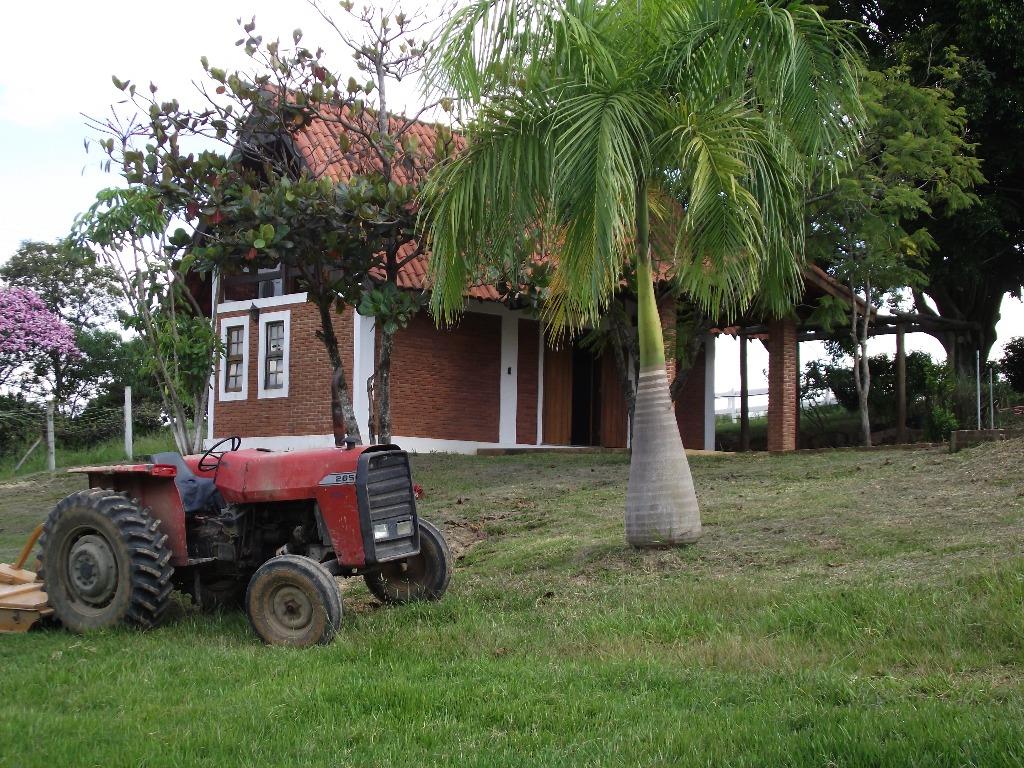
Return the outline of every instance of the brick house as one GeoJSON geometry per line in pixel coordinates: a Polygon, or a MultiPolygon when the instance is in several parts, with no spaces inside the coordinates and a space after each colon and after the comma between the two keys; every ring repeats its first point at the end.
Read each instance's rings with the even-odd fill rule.
{"type": "MultiPolygon", "coordinates": [[[[626,405],[611,355],[595,355],[573,343],[554,348],[541,337],[540,324],[525,311],[509,309],[482,288],[473,289],[461,321],[451,329],[438,329],[424,311],[395,337],[392,367],[392,412],[394,441],[412,451],[473,452],[479,448],[573,445],[625,448],[628,432],[626,405]]],[[[283,291],[284,278],[247,283],[252,296],[240,297],[246,284],[230,286],[226,297],[215,279],[215,320],[227,353],[217,365],[209,415],[208,442],[237,433],[248,446],[301,447],[332,444],[329,385],[331,370],[326,351],[315,333],[320,323],[315,306],[306,301],[306,293],[283,291]]],[[[373,321],[349,309],[334,318],[347,380],[361,431],[365,436],[371,408],[366,384],[373,374],[378,341],[373,321]]],[[[683,439],[689,447],[714,449],[714,340],[710,338],[688,379],[677,408],[683,439]]]]}
{"type": "MultiPolygon", "coordinates": [[[[393,440],[410,451],[474,452],[480,448],[550,446],[627,447],[629,430],[625,400],[611,354],[596,355],[574,343],[555,348],[542,337],[539,322],[527,311],[505,307],[493,286],[476,286],[467,291],[466,311],[457,326],[441,331],[423,311],[395,339],[392,368],[393,440]]],[[[208,442],[239,434],[246,445],[289,448],[332,444],[329,385],[331,370],[325,349],[315,334],[320,322],[315,307],[284,269],[212,279],[210,308],[227,353],[216,367],[209,411],[208,442]]],[[[771,351],[769,425],[771,450],[790,450],[796,446],[799,395],[796,326],[793,321],[778,321],[758,334],[771,351]]],[[[676,416],[685,447],[714,450],[715,334],[709,334],[676,402],[676,416]]],[[[367,385],[374,372],[378,343],[373,321],[350,310],[334,317],[349,389],[362,434],[366,435],[371,408],[367,385]]],[[[341,180],[352,173],[352,148],[339,146],[337,130],[315,120],[292,135],[287,143],[311,174],[341,180]]],[[[415,291],[424,290],[426,256],[408,263],[400,275],[400,287],[415,291]]],[[[417,122],[411,129],[420,146],[429,147],[437,140],[434,126],[417,122]]],[[[666,334],[671,333],[675,314],[667,304],[661,311],[666,334]]]]}

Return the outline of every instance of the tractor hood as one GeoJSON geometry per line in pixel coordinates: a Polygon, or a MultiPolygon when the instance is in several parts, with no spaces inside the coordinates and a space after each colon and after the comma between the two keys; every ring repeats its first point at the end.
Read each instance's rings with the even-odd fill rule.
{"type": "Polygon", "coordinates": [[[396,445],[376,445],[372,446],[359,446],[349,449],[335,447],[278,452],[261,449],[245,449],[223,454],[217,473],[198,471],[199,456],[188,456],[185,461],[198,476],[215,477],[217,487],[227,503],[258,503],[302,500],[314,498],[319,485],[344,482],[351,474],[353,483],[360,456],[365,453],[400,450],[396,445]]]}

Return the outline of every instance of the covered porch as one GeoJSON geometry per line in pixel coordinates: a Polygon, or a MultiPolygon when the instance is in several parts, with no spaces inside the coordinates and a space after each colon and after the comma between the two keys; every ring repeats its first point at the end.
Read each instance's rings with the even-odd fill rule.
{"type": "MultiPolygon", "coordinates": [[[[850,291],[818,267],[812,266],[805,271],[805,294],[789,317],[777,319],[745,315],[738,323],[720,331],[738,339],[740,382],[739,392],[740,432],[739,451],[749,451],[751,447],[748,345],[753,339],[762,342],[768,352],[767,450],[773,452],[793,451],[799,447],[801,400],[800,384],[801,372],[800,342],[832,340],[847,332],[845,328],[830,331],[810,321],[814,308],[822,297],[828,295],[849,303],[850,291]]],[[[871,336],[896,335],[895,367],[896,373],[896,443],[907,443],[906,335],[910,333],[959,333],[974,330],[974,324],[923,314],[896,312],[885,314],[873,312],[871,336]]]]}

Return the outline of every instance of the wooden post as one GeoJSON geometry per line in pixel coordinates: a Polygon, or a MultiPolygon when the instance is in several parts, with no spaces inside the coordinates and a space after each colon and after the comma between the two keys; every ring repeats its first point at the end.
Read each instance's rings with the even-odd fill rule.
{"type": "Polygon", "coordinates": [[[801,393],[801,370],[799,348],[799,340],[797,339],[794,346],[794,355],[795,377],[796,384],[794,393],[795,399],[794,436],[795,444],[795,448],[799,448],[802,400],[801,393]]]}
{"type": "Polygon", "coordinates": [[[133,458],[133,429],[132,406],[132,391],[130,386],[126,386],[124,392],[124,441],[126,456],[129,460],[133,458]]]}
{"type": "Polygon", "coordinates": [[[56,468],[55,461],[55,443],[54,420],[54,401],[51,399],[47,401],[46,418],[47,459],[47,464],[49,472],[54,473],[56,468]]]}
{"type": "Polygon", "coordinates": [[[38,437],[18,462],[15,466],[13,472],[16,473],[35,450],[39,446],[43,439],[42,437],[38,437]]]}
{"type": "Polygon", "coordinates": [[[902,444],[907,442],[906,423],[907,414],[906,389],[906,366],[905,333],[904,325],[900,323],[897,327],[896,350],[896,388],[897,408],[896,443],[902,444]]]}
{"type": "Polygon", "coordinates": [[[742,332],[739,336],[740,344],[740,399],[741,403],[740,410],[740,451],[744,452],[749,451],[750,444],[749,411],[747,348],[748,339],[742,332]]]}

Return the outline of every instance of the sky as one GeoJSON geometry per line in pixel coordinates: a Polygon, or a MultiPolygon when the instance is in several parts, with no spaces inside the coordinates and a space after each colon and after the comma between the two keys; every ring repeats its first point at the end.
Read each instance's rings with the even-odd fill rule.
{"type": "MultiPolygon", "coordinates": [[[[76,215],[90,206],[98,190],[117,184],[119,177],[100,171],[97,150],[86,153],[82,142],[91,135],[81,114],[102,118],[121,95],[112,85],[111,75],[147,86],[151,80],[160,87],[159,95],[188,102],[192,93],[191,80],[204,74],[198,60],[206,54],[212,64],[230,68],[244,65],[244,55],[233,44],[241,35],[235,19],[256,17],[257,29],[266,38],[289,38],[295,28],[303,29],[305,44],[330,52],[341,49],[333,33],[303,0],[179,0],[173,4],[117,0],[28,2],[0,1],[0,262],[7,259],[23,240],[53,240],[68,233],[76,215]]],[[[738,342],[721,339],[716,352],[716,391],[738,388],[738,342]]],[[[1024,333],[1024,303],[1008,298],[1003,302],[994,359],[1007,339],[1024,333]]],[[[750,387],[766,387],[767,353],[759,342],[749,346],[750,387]]],[[[942,359],[942,347],[931,337],[916,333],[908,337],[908,350],[921,349],[942,359]]],[[[402,5],[408,11],[422,10],[438,22],[441,3],[434,0],[415,0],[402,5]]],[[[403,83],[395,108],[415,109],[417,102],[415,84],[403,83]]],[[[894,351],[894,337],[871,340],[870,353],[894,351]]],[[[820,344],[801,344],[801,360],[810,360],[824,353],[820,344]]],[[[332,59],[335,69],[345,66],[344,53],[332,59]]]]}

